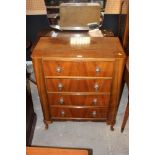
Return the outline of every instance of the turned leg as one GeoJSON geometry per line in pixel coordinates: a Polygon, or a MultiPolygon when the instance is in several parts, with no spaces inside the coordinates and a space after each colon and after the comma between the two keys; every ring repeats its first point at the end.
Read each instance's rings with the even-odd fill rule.
{"type": "Polygon", "coordinates": [[[121,132],[123,132],[127,121],[128,120],[129,110],[129,103],[128,101],[126,108],[123,120],[121,128],[121,132]]]}

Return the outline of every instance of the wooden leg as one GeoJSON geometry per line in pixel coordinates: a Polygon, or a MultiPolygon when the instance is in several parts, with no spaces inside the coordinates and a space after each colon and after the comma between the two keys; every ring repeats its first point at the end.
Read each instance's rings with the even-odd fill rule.
{"type": "MultiPolygon", "coordinates": [[[[125,85],[125,81],[126,80],[122,79],[120,90],[119,101],[120,102],[123,92],[123,90],[125,85]]],[[[123,78],[124,76],[125,72],[124,74],[123,72],[123,78]]]]}
{"type": "Polygon", "coordinates": [[[45,128],[47,131],[48,127],[48,124],[46,122],[45,124],[45,128]]]}
{"type": "Polygon", "coordinates": [[[123,132],[127,121],[128,120],[129,112],[129,101],[128,101],[124,115],[124,116],[121,128],[121,132],[123,132]]]}
{"type": "Polygon", "coordinates": [[[110,124],[111,126],[110,127],[111,131],[114,131],[114,126],[116,122],[116,120],[112,120],[114,121],[110,124]]]}
{"type": "Polygon", "coordinates": [[[114,131],[114,128],[112,124],[110,127],[111,131],[114,131]]]}
{"type": "Polygon", "coordinates": [[[48,125],[49,123],[48,122],[44,120],[45,127],[46,131],[48,129],[48,125]]]}
{"type": "Polygon", "coordinates": [[[45,128],[47,130],[49,126],[49,124],[53,123],[52,122],[52,120],[48,121],[44,120],[45,128]]]}

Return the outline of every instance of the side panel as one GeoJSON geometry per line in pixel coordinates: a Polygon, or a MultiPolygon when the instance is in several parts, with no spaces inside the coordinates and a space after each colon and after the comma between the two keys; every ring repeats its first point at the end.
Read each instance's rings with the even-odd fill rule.
{"type": "Polygon", "coordinates": [[[33,65],[36,79],[38,90],[39,95],[41,104],[44,117],[44,122],[46,123],[50,122],[49,123],[51,122],[49,110],[47,97],[45,85],[43,72],[42,67],[42,59],[40,58],[33,58],[32,61],[33,61],[33,65]]]}
{"type": "Polygon", "coordinates": [[[111,96],[110,102],[108,115],[107,124],[109,124],[111,125],[112,128],[114,124],[115,124],[117,111],[118,110],[119,100],[120,92],[120,88],[122,80],[122,76],[125,64],[125,58],[116,58],[115,63],[115,67],[113,79],[112,85],[111,96]]]}

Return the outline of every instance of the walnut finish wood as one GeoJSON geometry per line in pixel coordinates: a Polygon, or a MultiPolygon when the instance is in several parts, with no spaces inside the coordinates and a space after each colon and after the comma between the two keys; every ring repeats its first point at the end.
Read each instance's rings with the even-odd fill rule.
{"type": "Polygon", "coordinates": [[[46,79],[46,84],[47,92],[110,92],[111,86],[111,84],[112,80],[110,79],[102,80],[104,79],[88,79],[90,80],[82,79],[46,79]],[[60,90],[59,88],[60,84],[62,88],[60,90]]]}
{"type": "Polygon", "coordinates": [[[79,149],[75,148],[77,149],[71,148],[60,148],[44,147],[26,147],[26,155],[91,155],[91,150],[85,149],[79,149]]]}
{"type": "Polygon", "coordinates": [[[58,118],[107,118],[107,112],[108,112],[107,108],[74,108],[62,107],[64,108],[56,107],[52,107],[51,110],[51,117],[55,119],[58,118]]]}
{"type": "Polygon", "coordinates": [[[80,76],[85,76],[108,77],[112,77],[113,73],[113,61],[104,61],[106,62],[100,61],[81,61],[83,60],[75,61],[55,61],[45,60],[47,61],[43,61],[43,65],[44,71],[45,76],[80,76]],[[60,73],[59,71],[58,69],[60,69],[60,73]]]}
{"type": "Polygon", "coordinates": [[[95,37],[91,38],[90,44],[86,45],[71,45],[70,42],[70,37],[61,37],[57,38],[45,37],[41,37],[38,42],[33,51],[34,51],[32,54],[32,58],[35,57],[35,58],[38,57],[43,58],[43,60],[51,59],[54,60],[56,59],[61,60],[61,57],[64,61],[65,59],[69,60],[71,58],[74,60],[81,60],[86,58],[90,59],[90,58],[96,61],[98,61],[94,59],[97,58],[102,59],[102,61],[108,60],[110,61],[115,60],[113,59],[117,57],[115,56],[122,58],[126,55],[125,54],[121,45],[120,41],[118,37],[105,37],[103,38],[99,37],[95,37]],[[83,57],[78,57],[79,55],[83,57]],[[119,55],[117,54],[120,53],[119,55]]]}
{"type": "Polygon", "coordinates": [[[47,125],[46,121],[47,122],[51,122],[49,108],[47,97],[45,86],[45,84],[42,68],[42,60],[40,59],[32,59],[34,70],[36,80],[37,84],[38,92],[40,97],[40,101],[42,106],[43,116],[44,114],[44,121],[46,127],[47,125]]]}
{"type": "Polygon", "coordinates": [[[103,106],[107,107],[109,104],[110,95],[105,95],[101,94],[97,95],[78,95],[70,94],[72,95],[58,94],[48,93],[48,101],[50,105],[63,105],[67,106],[71,105],[76,106],[103,106]]]}
{"type": "Polygon", "coordinates": [[[113,77],[113,81],[111,95],[112,96],[110,100],[109,108],[109,112],[108,116],[107,123],[111,125],[111,130],[113,130],[113,127],[116,121],[116,116],[118,108],[119,102],[120,91],[120,87],[121,85],[123,72],[125,64],[125,59],[116,58],[115,63],[115,76],[113,77]]]}
{"type": "Polygon", "coordinates": [[[119,101],[120,87],[122,76],[123,71],[126,57],[121,45],[119,39],[115,37],[95,38],[91,38],[90,44],[86,45],[78,45],[74,46],[69,43],[69,37],[61,37],[57,38],[41,37],[38,42],[33,51],[32,55],[38,89],[44,115],[44,121],[47,127],[51,120],[78,120],[101,121],[106,121],[111,127],[112,130],[115,122],[119,101]],[[95,97],[99,99],[96,105],[92,105],[92,99],[95,97]],[[64,106],[57,103],[61,96],[62,98],[63,96],[64,106]],[[99,67],[99,72],[96,73],[96,67],[99,67]],[[56,70],[57,65],[63,68],[57,68],[56,70]],[[98,88],[96,91],[94,87],[98,88]],[[96,87],[95,84],[99,84],[96,87]]]}

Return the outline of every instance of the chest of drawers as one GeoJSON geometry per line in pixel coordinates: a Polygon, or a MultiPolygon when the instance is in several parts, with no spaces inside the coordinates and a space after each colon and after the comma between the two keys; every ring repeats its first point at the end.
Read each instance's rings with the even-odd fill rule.
{"type": "Polygon", "coordinates": [[[36,79],[39,94],[43,112],[44,118],[45,127],[48,128],[48,124],[55,120],[65,120],[100,121],[104,121],[111,126],[112,130],[115,123],[115,121],[118,105],[121,81],[125,62],[125,55],[120,43],[119,39],[115,37],[95,38],[90,38],[90,43],[88,44],[72,45],[70,41],[71,38],[67,37],[52,38],[48,37],[41,37],[35,47],[32,54],[32,58],[36,79]]]}

